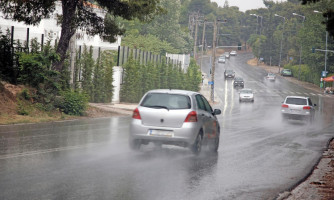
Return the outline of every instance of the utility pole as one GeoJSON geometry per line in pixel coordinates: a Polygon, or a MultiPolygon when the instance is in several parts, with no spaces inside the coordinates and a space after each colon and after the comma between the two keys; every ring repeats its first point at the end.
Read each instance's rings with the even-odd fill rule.
{"type": "Polygon", "coordinates": [[[277,17],[279,17],[284,19],[283,24],[282,37],[281,38],[280,51],[279,66],[278,74],[279,73],[280,73],[281,64],[282,50],[282,45],[284,34],[284,27],[286,18],[277,14],[274,15],[277,17]]]}
{"type": "Polygon", "coordinates": [[[205,33],[206,25],[205,21],[204,19],[203,25],[203,29],[202,40],[201,55],[201,59],[200,70],[202,71],[203,58],[204,54],[203,48],[204,48],[205,33]]]}
{"type": "Polygon", "coordinates": [[[216,39],[217,25],[216,18],[214,21],[213,41],[213,47],[212,54],[213,58],[211,74],[211,83],[212,81],[211,90],[211,102],[214,102],[214,82],[215,68],[216,46],[216,39]]]}
{"type": "Polygon", "coordinates": [[[195,17],[195,35],[194,50],[194,59],[196,59],[196,55],[197,45],[197,39],[198,25],[198,14],[196,14],[195,17]]]}

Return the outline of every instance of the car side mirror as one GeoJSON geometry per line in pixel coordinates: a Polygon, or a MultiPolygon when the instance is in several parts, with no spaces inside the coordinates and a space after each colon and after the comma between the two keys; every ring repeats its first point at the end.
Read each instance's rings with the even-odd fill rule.
{"type": "Polygon", "coordinates": [[[214,109],[213,114],[214,115],[220,115],[221,114],[221,110],[219,109],[214,109]]]}

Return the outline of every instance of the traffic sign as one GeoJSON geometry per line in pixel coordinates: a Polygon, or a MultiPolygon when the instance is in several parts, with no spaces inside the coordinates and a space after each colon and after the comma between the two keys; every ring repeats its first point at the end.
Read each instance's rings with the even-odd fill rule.
{"type": "Polygon", "coordinates": [[[213,85],[215,83],[213,81],[209,81],[208,83],[209,85],[213,85]]]}
{"type": "Polygon", "coordinates": [[[322,71],[322,77],[326,77],[328,72],[329,71],[322,71]]]}

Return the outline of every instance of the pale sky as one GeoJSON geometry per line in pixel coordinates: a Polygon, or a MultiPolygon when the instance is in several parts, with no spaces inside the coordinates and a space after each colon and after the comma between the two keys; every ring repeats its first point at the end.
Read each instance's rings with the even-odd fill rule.
{"type": "MultiPolygon", "coordinates": [[[[261,8],[265,8],[265,5],[263,4],[263,0],[228,0],[229,6],[235,6],[239,7],[239,10],[245,12],[247,10],[261,8]]],[[[224,5],[225,1],[226,0],[211,0],[212,2],[216,2],[218,5],[222,7],[224,5]]],[[[278,0],[278,2],[285,1],[287,0],[278,0]]]]}

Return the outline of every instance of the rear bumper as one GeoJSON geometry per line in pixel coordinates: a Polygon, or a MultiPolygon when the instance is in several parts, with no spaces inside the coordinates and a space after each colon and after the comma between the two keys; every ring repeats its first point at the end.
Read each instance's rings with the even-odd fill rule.
{"type": "Polygon", "coordinates": [[[308,120],[313,116],[310,114],[294,114],[286,113],[282,113],[282,115],[283,119],[292,120],[308,120]]]}
{"type": "Polygon", "coordinates": [[[129,139],[134,140],[140,140],[142,144],[143,143],[155,142],[159,142],[163,144],[171,144],[181,146],[187,146],[194,143],[198,133],[199,133],[200,127],[195,123],[183,123],[182,127],[178,128],[163,127],[147,126],[143,125],[140,120],[132,120],[130,127],[130,135],[129,139]],[[165,135],[153,135],[151,131],[152,130],[169,131],[167,132],[171,134],[165,135]]]}

